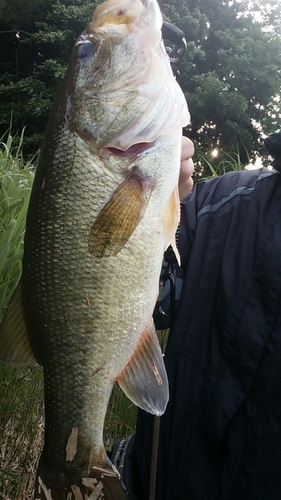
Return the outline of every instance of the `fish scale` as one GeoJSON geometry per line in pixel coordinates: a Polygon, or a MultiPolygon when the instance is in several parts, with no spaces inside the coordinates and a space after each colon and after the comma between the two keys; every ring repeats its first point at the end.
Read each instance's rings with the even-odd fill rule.
{"type": "MultiPolygon", "coordinates": [[[[152,297],[151,286],[146,277],[155,272],[155,262],[149,251],[154,231],[151,218],[144,239],[149,243],[143,257],[143,248],[139,249],[139,240],[135,234],[136,246],[133,241],[116,257],[109,258],[102,263],[89,255],[88,248],[89,230],[103,203],[101,198],[97,205],[91,201],[97,199],[97,189],[93,182],[90,190],[87,176],[93,177],[93,167],[84,160],[79,169],[73,167],[64,159],[60,140],[60,168],[66,163],[63,180],[58,183],[56,179],[56,168],[52,168],[52,177],[46,169],[44,193],[31,199],[31,206],[42,207],[42,213],[48,209],[40,199],[40,195],[49,202],[48,189],[50,185],[52,207],[48,206],[49,217],[45,214],[44,223],[39,219],[28,226],[25,258],[23,280],[25,288],[29,290],[26,307],[31,311],[32,322],[36,325],[36,344],[33,349],[38,355],[38,359],[47,358],[43,363],[45,379],[46,421],[50,423],[50,429],[46,428],[46,444],[44,455],[61,470],[68,469],[65,460],[65,447],[72,428],[78,426],[82,429],[89,451],[95,442],[98,456],[102,442],[102,425],[96,437],[96,421],[103,421],[113,381],[125,364],[119,357],[115,368],[112,360],[103,376],[108,378],[108,386],[102,398],[97,390],[87,386],[89,375],[105,365],[108,355],[106,338],[114,353],[127,348],[129,353],[125,362],[129,362],[130,355],[135,349],[139,339],[131,335],[131,331],[138,328],[140,335],[145,327],[144,321],[146,309],[155,303],[158,284],[155,283],[152,297]],[[120,281],[124,289],[134,288],[140,291],[134,302],[120,309],[120,281]],[[79,395],[79,388],[84,390],[81,406],[75,399],[75,390],[79,395]],[[136,273],[136,263],[141,264],[141,258],[144,265],[140,273],[136,273]],[[39,296],[42,301],[42,317],[40,305],[34,301],[34,296],[39,296]],[[46,249],[47,258],[38,253],[37,247],[46,249]],[[38,325],[45,325],[46,329],[38,335],[38,325]],[[81,202],[77,192],[81,194],[84,206],[81,214],[81,202]],[[44,338],[44,344],[38,347],[38,339],[44,338]],[[93,334],[95,330],[99,332],[100,342],[93,334]],[[44,240],[48,228],[48,245],[44,240]],[[89,301],[94,307],[87,305],[86,294],[89,301]],[[39,244],[42,237],[45,245],[39,244]],[[75,420],[78,412],[80,421],[75,420]],[[78,176],[73,175],[74,170],[78,172],[78,176]],[[48,285],[43,288],[44,280],[48,285]],[[105,318],[109,328],[104,324],[105,318]],[[132,252],[135,247],[135,251],[132,259],[132,252]],[[132,344],[128,350],[128,342],[132,344]]],[[[106,184],[105,200],[119,183],[119,178],[113,186],[106,184]]],[[[157,251],[158,269],[161,261],[161,252],[157,251]]],[[[88,463],[88,450],[84,463],[88,463]]],[[[69,466],[77,467],[75,462],[69,466]]],[[[76,157],[72,161],[76,166],[76,157]]],[[[64,147],[69,148],[69,141],[64,147]]]]}
{"type": "Polygon", "coordinates": [[[97,8],[87,28],[77,40],[68,69],[49,120],[30,199],[25,240],[22,278],[0,327],[0,355],[2,360],[18,365],[39,363],[43,366],[45,403],[45,442],[38,469],[35,500],[83,500],[101,490],[104,500],[125,500],[126,494],[118,473],[107,458],[103,443],[103,426],[111,390],[116,380],[132,402],[157,416],[164,412],[168,401],[168,383],[161,351],[152,320],[152,315],[158,292],[158,284],[163,252],[169,244],[175,245],[175,232],[179,219],[178,181],[181,145],[181,127],[187,124],[189,117],[185,100],[175,80],[161,42],[161,17],[156,0],[108,0],[97,8]]]}

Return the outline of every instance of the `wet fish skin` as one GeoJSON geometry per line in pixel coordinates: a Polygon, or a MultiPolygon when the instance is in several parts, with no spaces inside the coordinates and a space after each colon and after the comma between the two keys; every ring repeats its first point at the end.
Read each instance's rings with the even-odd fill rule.
{"type": "MultiPolygon", "coordinates": [[[[161,17],[155,0],[110,0],[98,7],[89,26],[77,41],[64,81],[49,121],[31,196],[27,222],[22,282],[0,331],[2,339],[16,310],[23,321],[21,336],[27,331],[31,349],[38,363],[43,366],[45,390],[45,443],[39,467],[35,498],[47,498],[42,489],[50,490],[51,500],[65,500],[78,488],[83,498],[90,492],[82,481],[92,477],[102,481],[105,500],[122,500],[125,496],[116,473],[107,458],[103,444],[103,423],[113,383],[117,380],[128,396],[142,408],[159,415],[165,410],[168,398],[168,385],[162,357],[152,322],[152,314],[158,291],[158,281],[164,248],[172,242],[179,215],[177,193],[181,143],[181,127],[189,121],[186,103],[172,75],[168,60],[161,47],[161,17]]],[[[16,362],[20,356],[8,354],[16,362]]]]}

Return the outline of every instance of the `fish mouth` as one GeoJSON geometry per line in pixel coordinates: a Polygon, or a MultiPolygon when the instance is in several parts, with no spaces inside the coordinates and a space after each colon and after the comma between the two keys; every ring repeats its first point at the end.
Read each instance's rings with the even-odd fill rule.
{"type": "Polygon", "coordinates": [[[142,154],[149,150],[155,146],[156,140],[138,142],[133,144],[127,148],[119,148],[114,146],[106,145],[99,145],[97,140],[85,127],[82,131],[77,125],[74,130],[82,140],[85,140],[88,144],[91,150],[91,151],[104,157],[108,157],[108,155],[113,155],[119,158],[127,158],[131,159],[136,158],[142,154]]]}
{"type": "Polygon", "coordinates": [[[151,149],[155,144],[155,140],[151,142],[142,142],[134,144],[125,150],[119,149],[115,147],[108,147],[106,148],[109,153],[120,158],[129,158],[136,157],[140,155],[146,151],[151,149]]]}

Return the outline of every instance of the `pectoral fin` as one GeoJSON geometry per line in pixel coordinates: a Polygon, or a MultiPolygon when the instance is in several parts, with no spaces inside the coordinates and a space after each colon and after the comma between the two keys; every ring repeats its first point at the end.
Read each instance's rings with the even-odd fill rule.
{"type": "Polygon", "coordinates": [[[123,183],[116,189],[111,198],[100,212],[90,232],[88,244],[89,252],[96,257],[104,257],[117,255],[124,246],[139,223],[143,216],[154,186],[154,181],[152,177],[142,173],[138,167],[134,167],[130,172],[123,183]]]}
{"type": "Polygon", "coordinates": [[[20,282],[10,302],[8,309],[0,326],[0,359],[3,363],[18,366],[29,366],[37,364],[37,363],[31,349],[24,317],[22,302],[22,286],[20,282]]]}
{"type": "Polygon", "coordinates": [[[118,383],[127,396],[138,406],[148,412],[159,416],[164,413],[169,397],[168,382],[162,354],[157,336],[155,330],[152,320],[151,323],[143,335],[138,347],[130,361],[123,371],[117,378],[118,383]]]}

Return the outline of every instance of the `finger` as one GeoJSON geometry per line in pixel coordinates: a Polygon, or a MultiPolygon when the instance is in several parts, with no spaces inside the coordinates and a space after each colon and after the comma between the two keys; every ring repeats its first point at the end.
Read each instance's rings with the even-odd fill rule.
{"type": "Polygon", "coordinates": [[[188,138],[184,136],[182,136],[182,145],[181,160],[187,160],[193,156],[194,152],[194,145],[192,141],[188,138]]]}
{"type": "Polygon", "coordinates": [[[194,165],[192,160],[191,158],[187,160],[183,160],[181,163],[181,167],[179,179],[179,193],[180,199],[182,199],[189,194],[193,187],[193,182],[192,175],[194,172],[194,165]]]}

